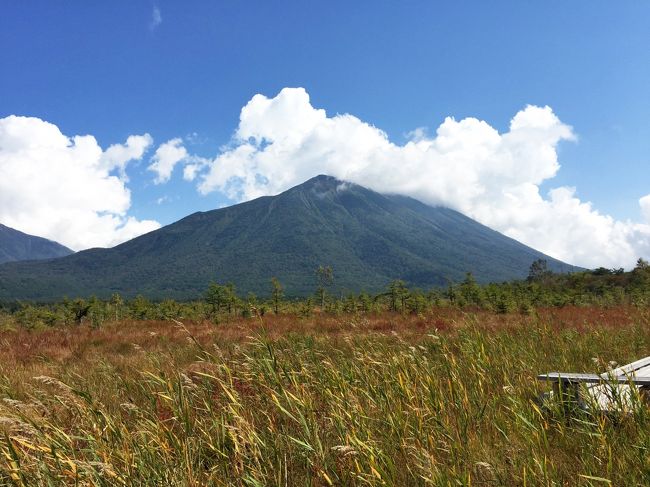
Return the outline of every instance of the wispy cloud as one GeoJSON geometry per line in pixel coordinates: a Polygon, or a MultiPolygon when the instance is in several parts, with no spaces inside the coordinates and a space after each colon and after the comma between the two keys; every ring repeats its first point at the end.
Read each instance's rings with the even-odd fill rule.
{"type": "Polygon", "coordinates": [[[155,30],[162,22],[162,17],[161,12],[158,6],[154,5],[153,8],[152,13],[152,17],[150,22],[149,27],[151,31],[155,30]]]}

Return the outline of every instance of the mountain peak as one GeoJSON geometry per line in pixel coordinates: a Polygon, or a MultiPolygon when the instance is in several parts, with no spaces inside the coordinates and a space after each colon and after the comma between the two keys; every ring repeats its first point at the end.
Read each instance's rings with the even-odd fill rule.
{"type": "Polygon", "coordinates": [[[57,299],[64,295],[73,296],[96,295],[106,297],[116,291],[129,297],[140,293],[153,298],[195,299],[212,281],[224,283],[232,282],[241,294],[252,292],[262,296],[268,296],[271,276],[279,279],[289,296],[306,296],[313,292],[317,284],[314,271],[320,265],[331,266],[334,272],[333,292],[361,291],[378,292],[394,279],[402,279],[410,285],[428,288],[462,280],[471,271],[479,282],[500,281],[526,277],[531,263],[539,258],[546,259],[550,269],[569,271],[570,267],[484,226],[451,209],[432,207],[410,198],[381,194],[331,176],[319,175],[278,195],[261,198],[225,208],[196,214],[112,248],[84,251],[65,258],[46,262],[11,263],[0,266],[0,299],[57,299]]]}
{"type": "Polygon", "coordinates": [[[321,174],[311,178],[303,183],[295,187],[306,187],[304,188],[318,187],[337,188],[335,187],[344,182],[332,176],[321,174]]]}
{"type": "Polygon", "coordinates": [[[315,182],[341,182],[340,180],[335,177],[325,174],[320,174],[318,175],[313,177],[303,183],[303,184],[307,184],[315,182]]]}
{"type": "Polygon", "coordinates": [[[320,197],[329,194],[333,196],[338,193],[354,187],[369,191],[368,189],[350,182],[342,180],[332,176],[321,174],[310,179],[299,185],[288,190],[288,192],[295,191],[309,191],[320,197]]]}

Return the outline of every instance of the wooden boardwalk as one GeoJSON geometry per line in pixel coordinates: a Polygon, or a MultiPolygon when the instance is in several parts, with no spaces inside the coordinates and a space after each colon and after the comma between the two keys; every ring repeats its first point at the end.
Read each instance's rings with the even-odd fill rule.
{"type": "Polygon", "coordinates": [[[650,356],[639,360],[607,372],[601,375],[606,382],[612,377],[623,375],[630,378],[630,382],[636,378],[640,381],[633,386],[629,384],[622,382],[618,384],[607,383],[594,385],[587,387],[587,392],[588,396],[586,400],[592,402],[598,408],[604,411],[617,410],[629,410],[633,405],[632,388],[647,388],[648,386],[641,383],[644,378],[650,382],[650,356]]]}
{"type": "Polygon", "coordinates": [[[643,401],[650,390],[650,356],[644,358],[623,366],[613,369],[601,374],[582,374],[555,372],[539,375],[537,379],[554,383],[554,390],[549,397],[562,391],[577,400],[581,407],[597,409],[603,411],[616,411],[623,412],[631,410],[638,402],[638,394],[643,401]]]}

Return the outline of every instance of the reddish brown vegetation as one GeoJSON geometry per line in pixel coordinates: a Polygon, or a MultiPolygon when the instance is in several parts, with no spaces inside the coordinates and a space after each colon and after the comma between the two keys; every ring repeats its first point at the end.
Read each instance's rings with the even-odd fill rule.
{"type": "Polygon", "coordinates": [[[458,327],[467,326],[468,321],[489,332],[523,324],[541,323],[554,329],[570,328],[580,331],[595,327],[618,327],[638,321],[645,311],[632,307],[564,307],[541,309],[529,316],[514,314],[496,314],[485,311],[465,311],[452,308],[441,308],[423,316],[384,313],[376,315],[315,315],[307,318],[290,315],[267,315],[262,318],[245,319],[237,318],[216,325],[210,322],[183,322],[183,326],[167,321],[123,321],[110,323],[98,329],[84,326],[33,331],[21,330],[0,332],[0,362],[26,365],[35,362],[61,365],[86,359],[96,359],[102,356],[128,356],[143,351],[159,351],[195,340],[204,347],[215,344],[230,344],[244,341],[254,335],[262,333],[274,338],[296,333],[311,335],[345,336],[395,332],[406,338],[414,339],[433,330],[444,333],[453,333],[458,327]]]}

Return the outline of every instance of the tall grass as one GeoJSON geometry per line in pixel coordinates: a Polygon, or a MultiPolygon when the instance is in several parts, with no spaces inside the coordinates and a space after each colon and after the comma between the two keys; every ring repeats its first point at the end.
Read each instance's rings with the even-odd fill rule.
{"type": "Polygon", "coordinates": [[[401,317],[337,318],[336,333],[318,332],[318,317],[302,333],[300,326],[277,333],[270,322],[261,328],[224,324],[177,327],[173,324],[117,323],[105,333],[89,331],[60,356],[42,335],[6,333],[0,338],[8,349],[32,342],[29,355],[0,362],[0,485],[258,485],[597,485],[642,486],[650,484],[650,415],[641,403],[630,415],[608,416],[593,412],[568,412],[558,405],[540,406],[537,399],[546,386],[535,381],[536,374],[552,370],[597,372],[610,359],[624,363],[648,354],[650,347],[650,322],[640,313],[616,326],[573,320],[560,326],[548,316],[535,318],[501,317],[484,314],[451,316],[444,322],[433,316],[370,332],[380,320],[400,322],[401,317]],[[229,326],[238,326],[240,334],[228,334],[229,326]]]}

